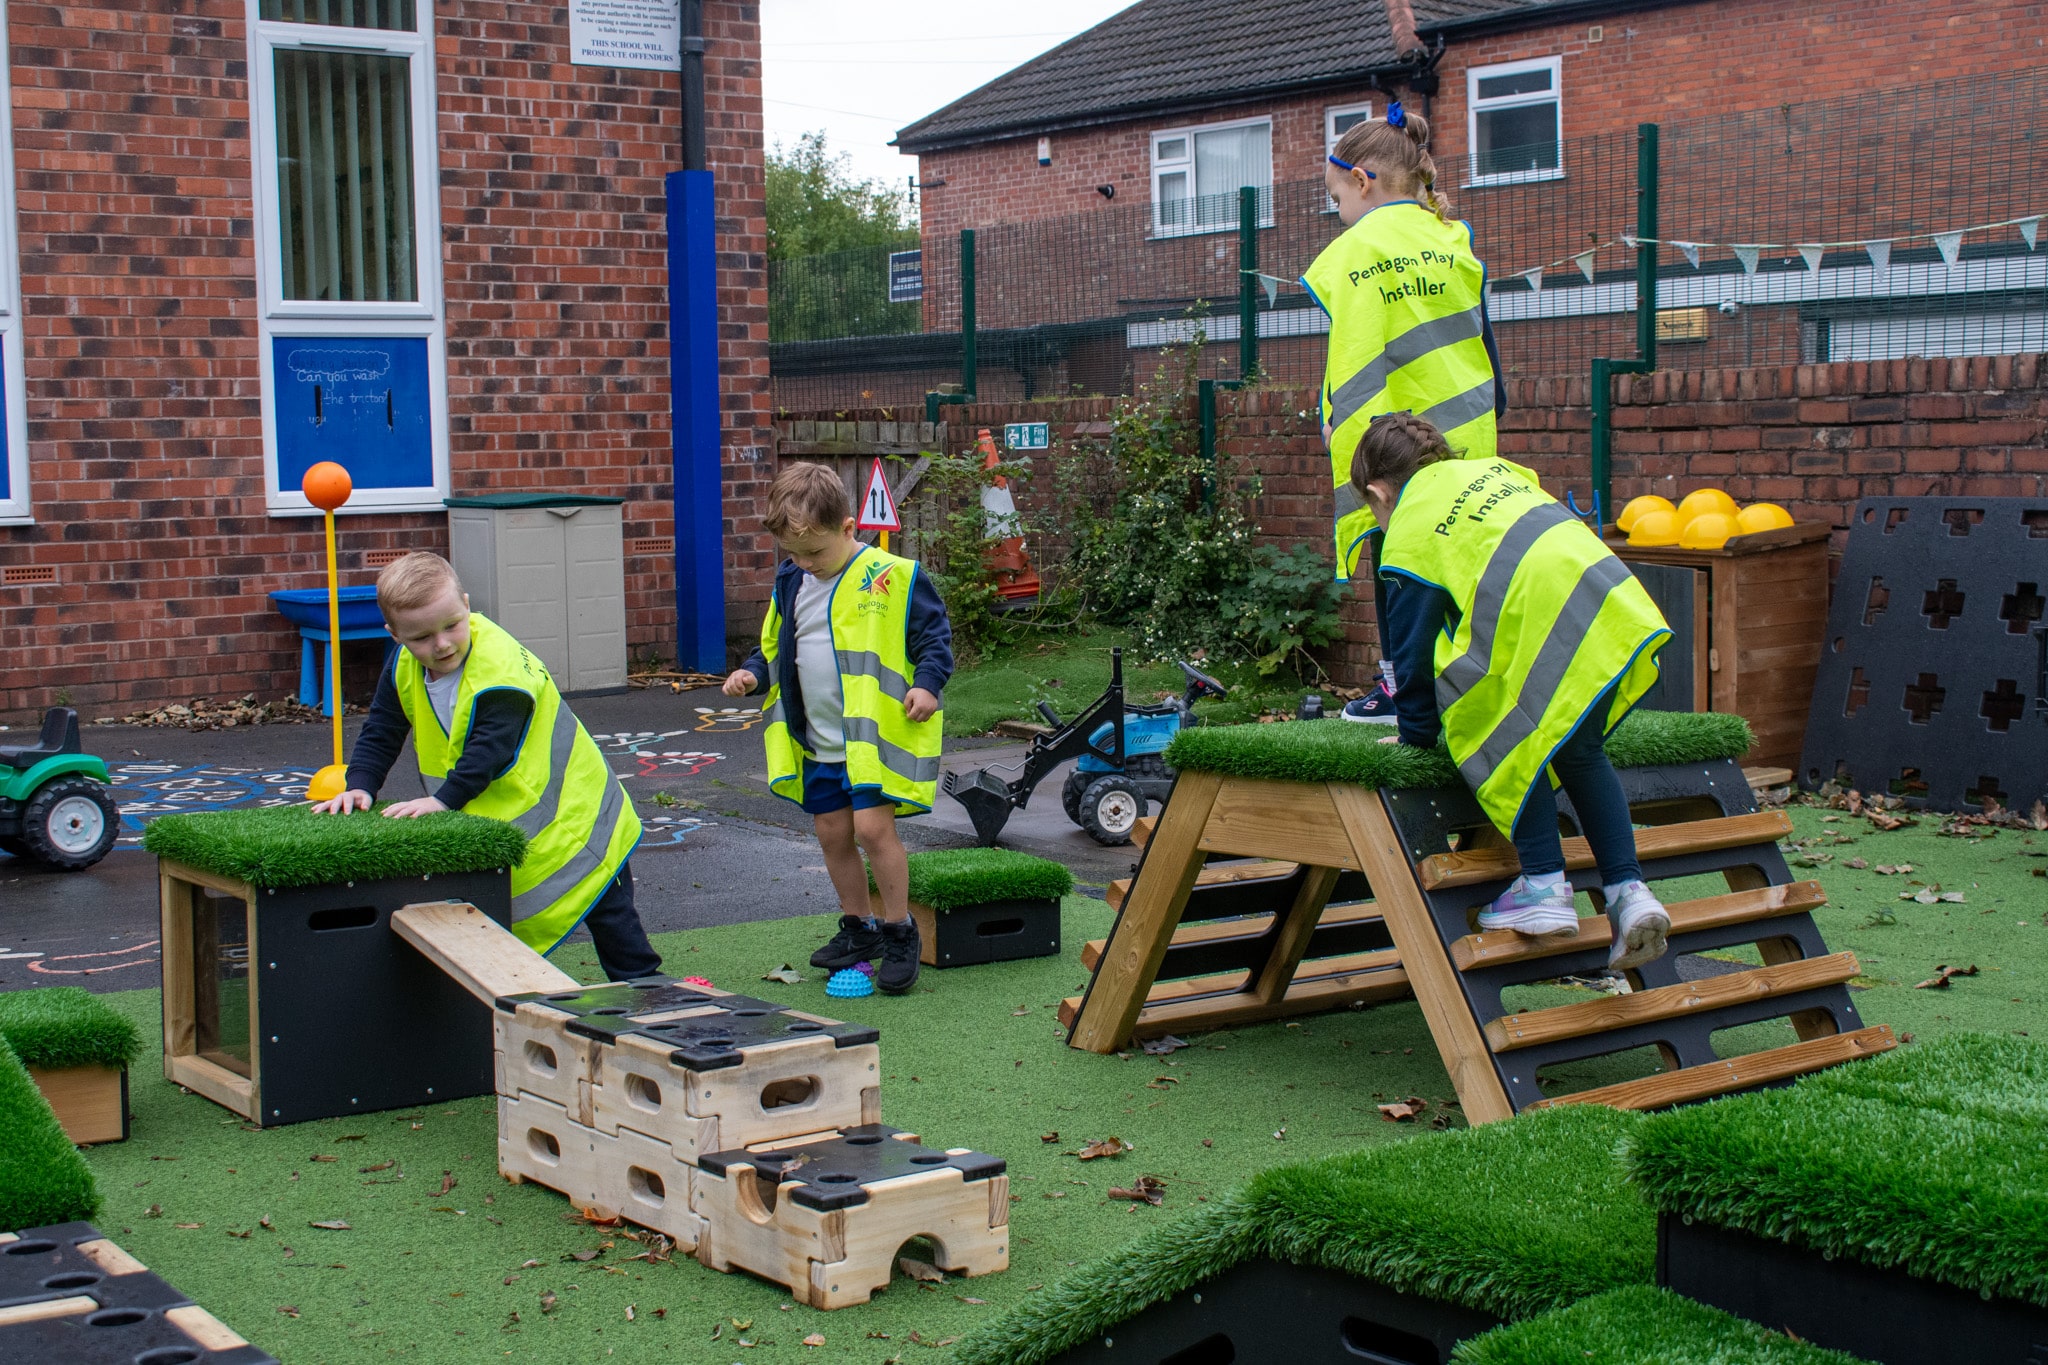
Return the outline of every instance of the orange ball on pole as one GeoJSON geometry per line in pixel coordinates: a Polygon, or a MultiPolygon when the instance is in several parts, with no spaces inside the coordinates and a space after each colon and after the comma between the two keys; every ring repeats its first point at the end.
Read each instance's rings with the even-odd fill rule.
{"type": "Polygon", "coordinates": [[[353,493],[352,479],[344,467],[332,461],[322,461],[311,466],[302,477],[301,490],[311,505],[331,513],[345,504],[353,493]]]}

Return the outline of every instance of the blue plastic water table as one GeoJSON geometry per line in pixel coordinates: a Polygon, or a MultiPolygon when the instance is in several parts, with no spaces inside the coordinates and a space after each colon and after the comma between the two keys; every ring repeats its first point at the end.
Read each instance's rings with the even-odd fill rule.
{"type": "MultiPolygon", "coordinates": [[[[324,714],[333,714],[329,692],[330,674],[326,658],[329,636],[328,594],[325,589],[276,590],[267,595],[280,612],[301,630],[300,703],[310,706],[318,705],[324,714]]],[[[375,585],[341,587],[339,591],[341,641],[376,639],[386,642],[385,661],[398,646],[388,634],[376,604],[375,585]]]]}

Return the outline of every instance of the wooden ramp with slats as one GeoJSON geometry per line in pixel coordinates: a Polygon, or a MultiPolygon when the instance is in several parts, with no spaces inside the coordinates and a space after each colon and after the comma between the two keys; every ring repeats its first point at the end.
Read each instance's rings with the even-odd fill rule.
{"type": "MultiPolygon", "coordinates": [[[[1739,767],[1722,762],[1624,771],[1645,876],[1652,884],[1716,874],[1726,892],[1667,901],[1673,922],[1668,955],[1626,974],[1628,990],[1538,1009],[1510,1009],[1503,997],[1518,986],[1603,973],[1612,933],[1604,914],[1582,918],[1577,936],[1532,940],[1511,932],[1475,933],[1473,918],[1519,872],[1517,859],[1463,789],[1384,789],[1183,772],[1163,816],[1140,824],[1141,863],[1135,877],[1108,888],[1117,919],[1108,938],[1085,945],[1090,987],[1060,1007],[1072,1047],[1108,1053],[1139,1039],[1415,996],[1470,1120],[1484,1123],[1528,1108],[1580,1101],[1649,1109],[1785,1080],[1896,1045],[1888,1028],[1864,1026],[1846,989],[1859,970],[1853,954],[1829,952],[1809,913],[1826,901],[1817,883],[1793,880],[1777,844],[1792,828],[1784,812],[1761,810],[1739,767]],[[1643,1078],[1547,1097],[1538,1082],[1547,1068],[1652,1046],[1662,1066],[1643,1078]],[[1679,957],[1755,944],[1761,963],[1690,980],[1679,976],[1679,957]],[[1773,1019],[1788,1020],[1798,1042],[1736,1056],[1722,1031],[1773,1019]]],[[[1599,877],[1584,839],[1565,839],[1568,872],[1598,902],[1599,877]]]]}

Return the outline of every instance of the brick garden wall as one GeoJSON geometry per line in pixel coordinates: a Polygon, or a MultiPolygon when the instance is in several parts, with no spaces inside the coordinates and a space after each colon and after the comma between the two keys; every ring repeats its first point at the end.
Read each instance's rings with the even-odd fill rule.
{"type": "MultiPolygon", "coordinates": [[[[9,7],[34,526],[0,528],[0,566],[55,566],[56,584],[0,587],[0,715],[23,716],[66,694],[90,716],[192,695],[285,694],[297,684],[298,644],[264,594],[322,581],[317,522],[266,515],[260,409],[247,7],[238,0],[157,0],[114,10],[70,1],[9,7]]],[[[456,0],[436,7],[435,42],[453,492],[559,487],[623,497],[628,541],[672,532],[664,173],[681,168],[677,75],[570,66],[566,12],[555,5],[456,0]]],[[[715,0],[706,6],[709,158],[716,180],[727,543],[732,621],[746,630],[765,599],[773,556],[755,517],[770,451],[757,4],[715,0]]],[[[376,514],[341,519],[344,582],[368,582],[366,552],[447,547],[444,515],[376,514]]],[[[627,560],[628,636],[633,649],[670,649],[675,633],[671,561],[652,554],[627,560]]]]}

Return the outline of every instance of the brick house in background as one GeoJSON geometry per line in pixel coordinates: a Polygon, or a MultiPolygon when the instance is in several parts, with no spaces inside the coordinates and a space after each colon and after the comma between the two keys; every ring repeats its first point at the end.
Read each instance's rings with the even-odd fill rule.
{"type": "MultiPolygon", "coordinates": [[[[683,168],[678,74],[572,64],[566,9],[518,0],[154,0],[115,10],[64,0],[8,14],[11,94],[0,129],[0,325],[6,444],[0,511],[0,714],[17,719],[65,695],[92,716],[148,701],[290,690],[298,642],[264,594],[324,583],[320,537],[295,490],[308,422],[366,419],[360,402],[337,415],[333,396],[361,366],[359,339],[376,338],[391,367],[374,414],[391,432],[388,459],[355,471],[360,492],[341,518],[343,583],[359,584],[399,551],[448,548],[442,496],[546,489],[624,497],[629,647],[668,649],[676,638],[665,174],[683,168]]],[[[751,627],[772,571],[771,548],[748,517],[769,467],[758,5],[706,0],[707,162],[714,174],[728,607],[737,628],[751,627]]]]}

